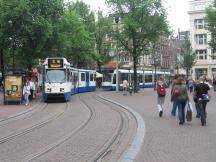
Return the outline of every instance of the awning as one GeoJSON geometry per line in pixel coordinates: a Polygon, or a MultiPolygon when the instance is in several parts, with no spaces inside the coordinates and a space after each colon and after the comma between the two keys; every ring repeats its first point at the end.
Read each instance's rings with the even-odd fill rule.
{"type": "Polygon", "coordinates": [[[96,72],[96,78],[102,78],[103,76],[103,74],[96,72]]]}

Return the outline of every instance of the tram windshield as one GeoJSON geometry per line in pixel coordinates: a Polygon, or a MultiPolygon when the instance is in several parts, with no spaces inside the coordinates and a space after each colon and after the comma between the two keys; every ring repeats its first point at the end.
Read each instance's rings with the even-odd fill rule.
{"type": "Polygon", "coordinates": [[[54,69],[49,69],[47,70],[46,71],[46,82],[55,83],[61,83],[66,82],[66,73],[64,69],[58,69],[52,70],[54,69]]]}

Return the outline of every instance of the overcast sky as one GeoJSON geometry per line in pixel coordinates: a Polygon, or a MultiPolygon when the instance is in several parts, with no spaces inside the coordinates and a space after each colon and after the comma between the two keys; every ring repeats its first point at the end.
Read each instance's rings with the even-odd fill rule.
{"type": "MultiPolygon", "coordinates": [[[[168,20],[170,23],[171,28],[176,32],[178,31],[178,29],[179,27],[181,31],[185,30],[189,30],[189,16],[187,13],[187,12],[189,8],[189,0],[162,0],[164,4],[164,5],[167,9],[168,16],[168,20]]],[[[94,10],[98,10],[98,7],[103,8],[101,9],[106,10],[105,4],[105,0],[83,0],[85,3],[90,5],[93,11],[94,10]]]]}

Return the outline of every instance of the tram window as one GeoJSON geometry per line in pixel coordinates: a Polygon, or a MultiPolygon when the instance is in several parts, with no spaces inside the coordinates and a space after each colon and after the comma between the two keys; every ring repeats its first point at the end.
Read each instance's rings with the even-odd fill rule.
{"type": "Polygon", "coordinates": [[[111,78],[112,74],[110,73],[105,73],[107,74],[103,74],[103,82],[111,82],[111,78]]]}
{"type": "Polygon", "coordinates": [[[67,70],[67,81],[70,82],[72,80],[71,75],[69,70],[67,70]]]}
{"type": "Polygon", "coordinates": [[[113,79],[113,84],[116,84],[116,74],[114,74],[113,79]]]}
{"type": "Polygon", "coordinates": [[[145,82],[152,82],[153,80],[152,75],[146,75],[145,78],[145,82]]]}
{"type": "Polygon", "coordinates": [[[92,74],[90,74],[90,81],[93,81],[94,79],[94,75],[92,74]]]}
{"type": "Polygon", "coordinates": [[[143,83],[143,75],[139,75],[139,83],[143,83]]]}
{"type": "Polygon", "coordinates": [[[48,69],[46,72],[46,80],[47,82],[56,83],[65,82],[66,80],[66,74],[65,70],[61,70],[57,69],[59,70],[48,69]]]}
{"type": "Polygon", "coordinates": [[[85,81],[86,80],[85,77],[85,73],[81,73],[81,81],[85,81]]]}
{"type": "Polygon", "coordinates": [[[120,79],[120,83],[125,80],[128,80],[128,74],[124,73],[121,73],[120,75],[121,81],[120,79]]]}

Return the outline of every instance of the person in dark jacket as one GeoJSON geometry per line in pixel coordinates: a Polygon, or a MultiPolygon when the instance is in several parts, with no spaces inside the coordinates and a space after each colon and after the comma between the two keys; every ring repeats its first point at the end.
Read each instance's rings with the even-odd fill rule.
{"type": "Polygon", "coordinates": [[[188,96],[186,83],[183,76],[181,74],[178,78],[176,83],[173,88],[173,93],[176,99],[175,100],[177,103],[178,109],[179,125],[183,125],[185,122],[185,108],[186,104],[189,100],[189,97],[188,96]],[[177,92],[178,90],[178,94],[174,94],[177,92]]]}
{"type": "Polygon", "coordinates": [[[194,96],[196,96],[197,107],[201,118],[201,122],[202,126],[205,126],[206,124],[206,116],[207,118],[206,113],[207,115],[206,110],[206,106],[208,101],[203,99],[203,94],[208,95],[210,99],[211,96],[209,92],[210,88],[208,84],[205,83],[205,78],[201,77],[199,80],[199,84],[195,87],[194,92],[194,96]]]}
{"type": "Polygon", "coordinates": [[[216,91],[216,75],[213,80],[213,85],[215,93],[216,91]]]}
{"type": "Polygon", "coordinates": [[[171,114],[172,116],[176,116],[177,102],[175,100],[176,98],[173,94],[173,90],[174,86],[177,82],[177,80],[179,76],[177,73],[174,77],[174,80],[172,81],[171,90],[171,102],[173,102],[172,111],[171,109],[171,114]]]}

